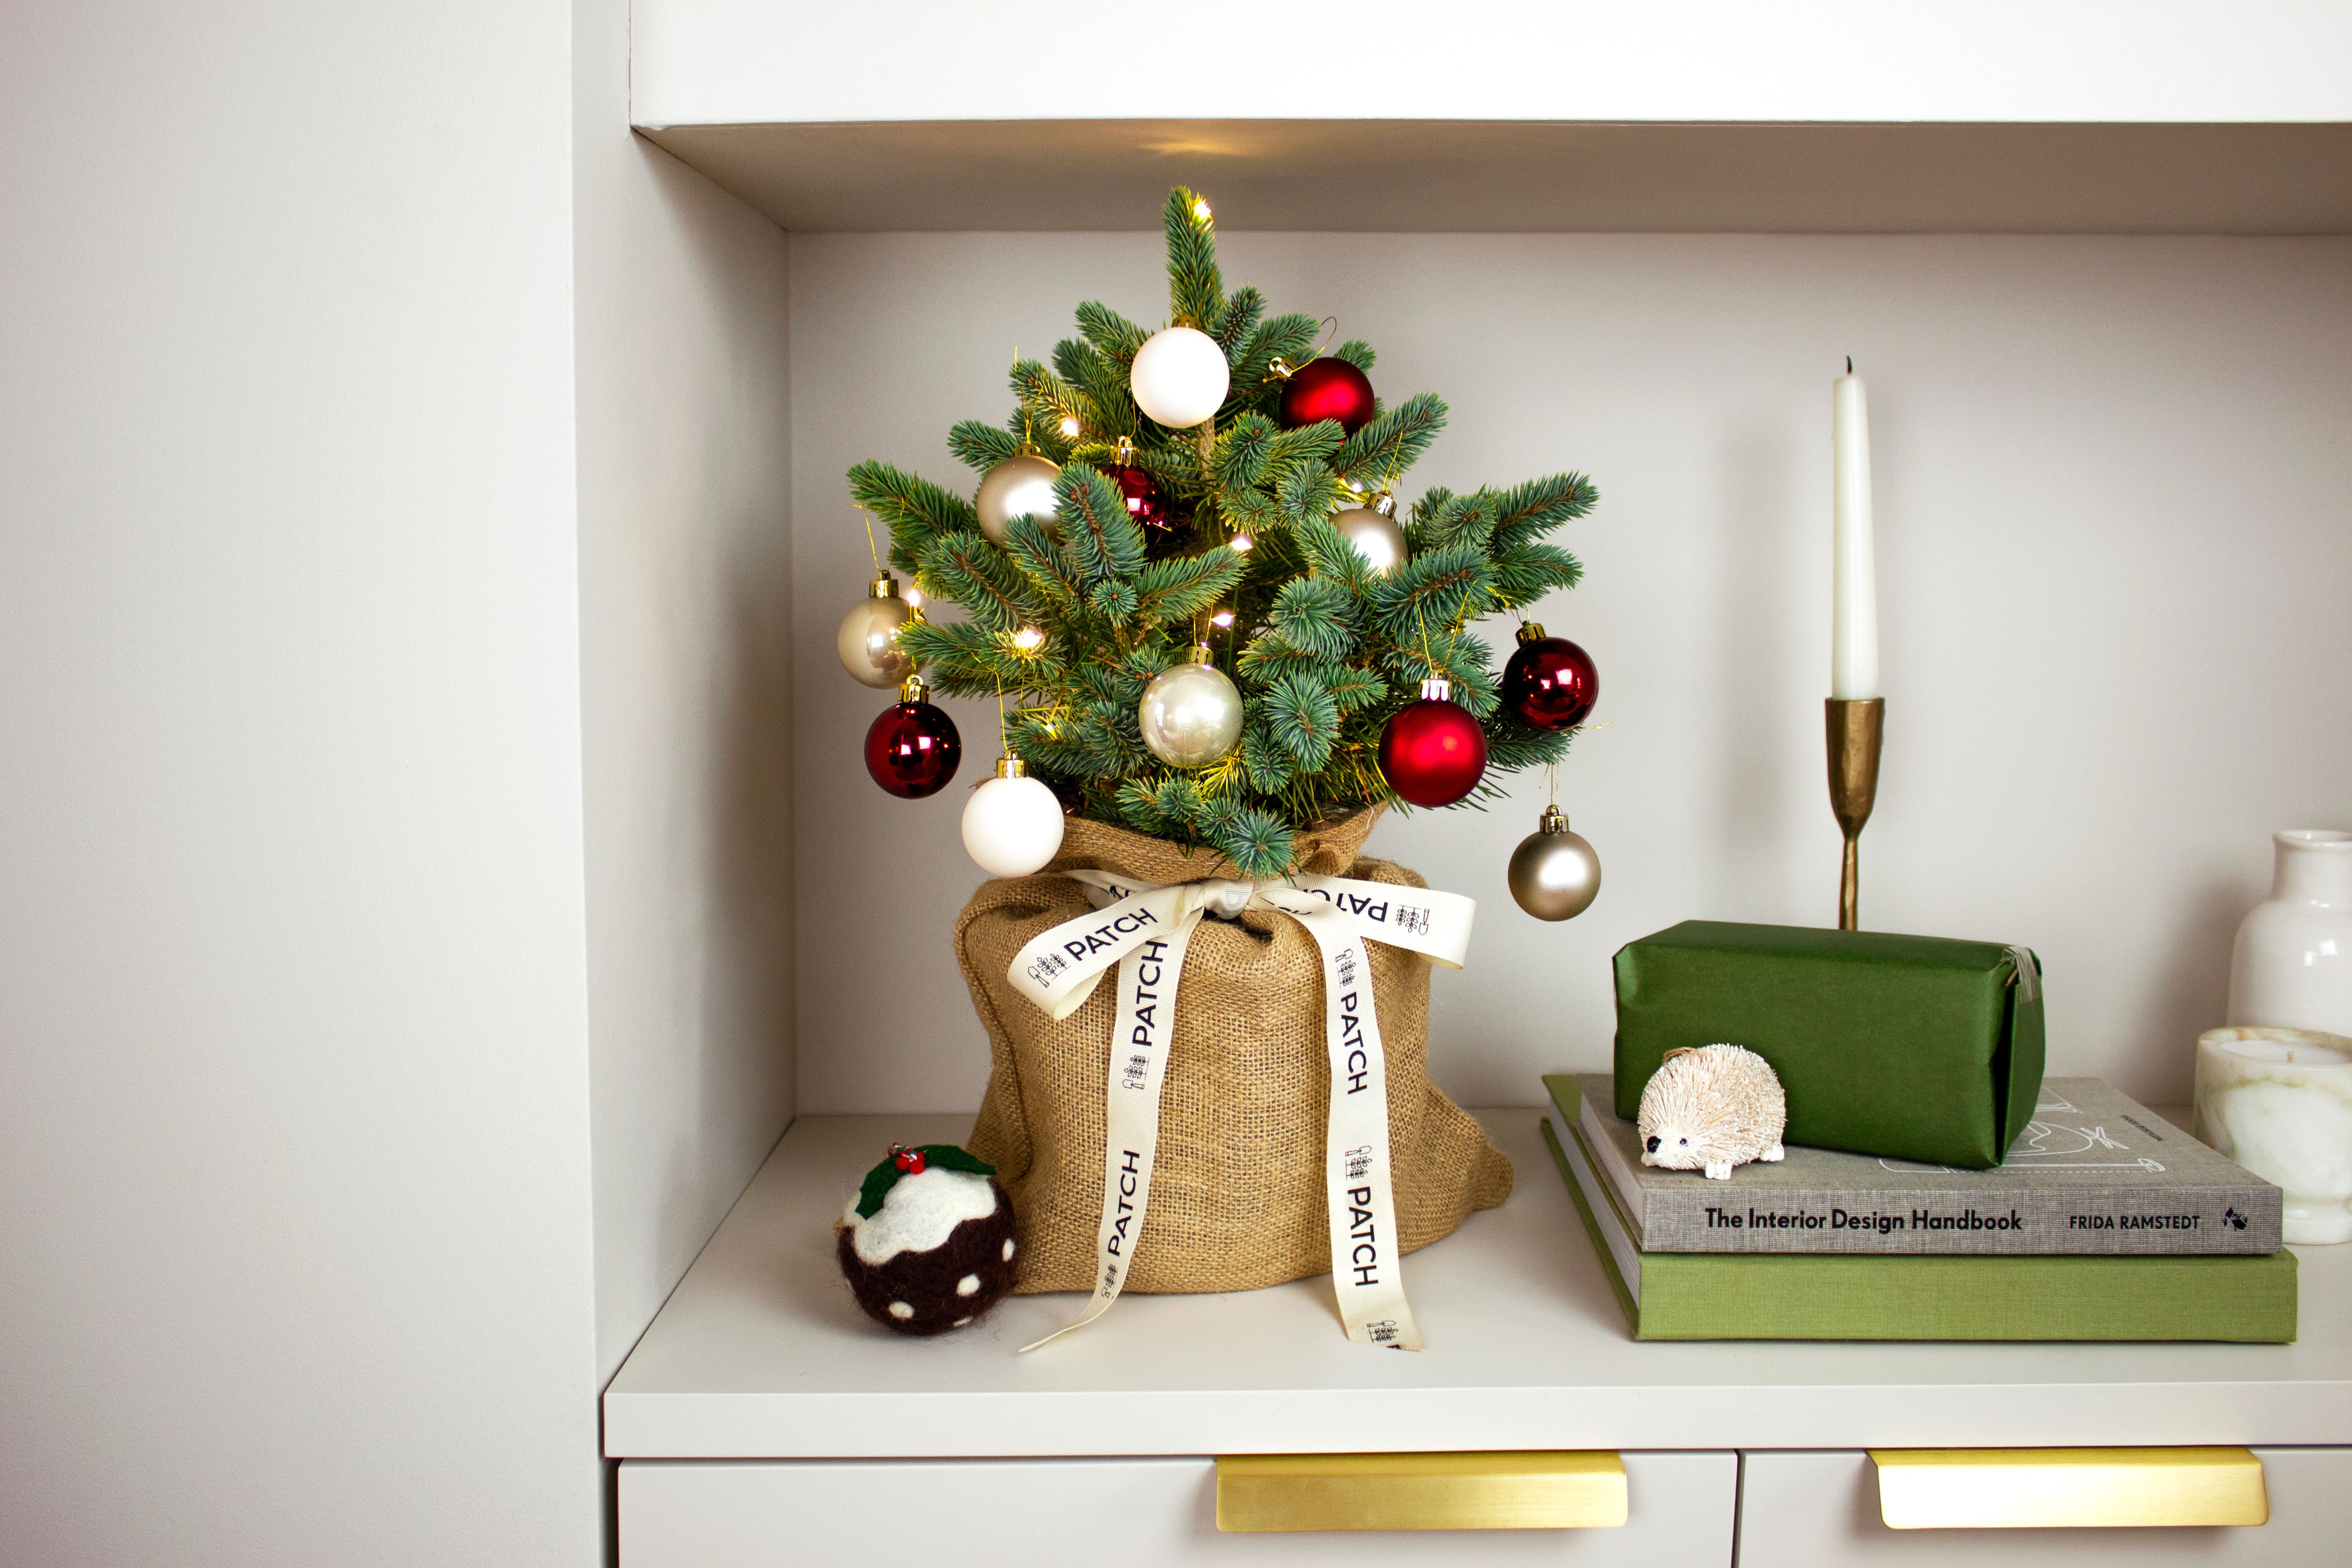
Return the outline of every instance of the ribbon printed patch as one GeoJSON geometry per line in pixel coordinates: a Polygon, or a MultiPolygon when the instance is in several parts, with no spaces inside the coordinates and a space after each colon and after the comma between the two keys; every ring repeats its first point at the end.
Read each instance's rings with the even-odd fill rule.
{"type": "Polygon", "coordinates": [[[1011,983],[1055,1020],[1066,1017],[1089,998],[1106,972],[1118,965],[1117,1008],[1107,1101],[1103,1201],[1094,1295],[1083,1312],[1066,1327],[1023,1349],[1032,1350],[1092,1321],[1110,1307],[1123,1287],[1148,1205],[1177,991],[1189,942],[1202,916],[1275,909],[1300,921],[1321,952],[1331,1089],[1326,1139],[1326,1187],[1335,1290],[1349,1338],[1362,1344],[1416,1351],[1423,1347],[1401,1280],[1392,1193],[1384,1058],[1363,942],[1369,939],[1415,951],[1449,968],[1462,967],[1475,900],[1446,892],[1337,877],[1300,877],[1281,883],[1217,880],[1159,887],[1098,870],[1074,870],[1096,909],[1032,938],[1011,963],[1011,983]]]}

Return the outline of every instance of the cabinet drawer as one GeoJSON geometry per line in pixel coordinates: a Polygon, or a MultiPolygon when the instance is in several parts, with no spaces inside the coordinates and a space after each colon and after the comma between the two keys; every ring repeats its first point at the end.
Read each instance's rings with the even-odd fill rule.
{"type": "Polygon", "coordinates": [[[2270,1515],[2265,1525],[2149,1528],[1967,1529],[1890,1529],[1884,1521],[1878,1468],[1864,1451],[1750,1452],[1741,1456],[1740,1568],[1877,1568],[1881,1565],[2000,1563],[2006,1568],[2076,1568],[2194,1563],[2203,1568],[2261,1564],[2265,1568],[2337,1560],[2352,1514],[2352,1448],[2258,1448],[2270,1515]]]}
{"type": "Polygon", "coordinates": [[[1624,1453],[1627,1521],[1622,1528],[1265,1534],[1220,1532],[1216,1517],[1216,1461],[1211,1458],[725,1461],[625,1461],[619,1468],[620,1568],[811,1568],[868,1564],[880,1556],[973,1568],[1097,1568],[1108,1560],[1132,1568],[1181,1564],[1349,1564],[1545,1563],[1689,1568],[1730,1564],[1738,1483],[1738,1458],[1730,1453],[1624,1453]]]}

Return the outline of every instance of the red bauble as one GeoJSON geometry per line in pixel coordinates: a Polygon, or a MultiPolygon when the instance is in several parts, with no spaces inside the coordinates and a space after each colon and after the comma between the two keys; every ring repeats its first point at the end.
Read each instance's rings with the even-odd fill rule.
{"type": "Polygon", "coordinates": [[[1529,622],[1518,633],[1519,645],[1507,665],[1501,682],[1501,698],[1506,709],[1529,726],[1545,731],[1566,731],[1584,722],[1598,700],[1598,671],[1590,655],[1572,640],[1545,636],[1541,626],[1529,622]]]}
{"type": "Polygon", "coordinates": [[[1109,477],[1123,497],[1129,514],[1139,524],[1148,528],[1164,528],[1167,524],[1167,508],[1165,499],[1156,480],[1145,469],[1132,466],[1118,466],[1110,470],[1109,477]]]}
{"type": "Polygon", "coordinates": [[[1382,732],[1378,761],[1383,776],[1398,795],[1413,805],[1427,807],[1450,805],[1469,795],[1481,779],[1488,757],[1486,738],[1475,718],[1449,700],[1447,682],[1434,679],[1423,682],[1423,698],[1392,716],[1382,732]]]}
{"type": "Polygon", "coordinates": [[[1284,385],[1278,406],[1278,422],[1284,428],[1296,428],[1327,419],[1336,420],[1351,435],[1374,417],[1376,399],[1371,384],[1363,372],[1347,361],[1322,356],[1294,372],[1284,385]]]}
{"type": "Polygon", "coordinates": [[[888,794],[906,799],[924,798],[944,788],[956,773],[961,755],[961,739],[953,721],[940,708],[919,698],[901,702],[879,714],[868,730],[865,742],[865,763],[873,780],[888,794]]]}

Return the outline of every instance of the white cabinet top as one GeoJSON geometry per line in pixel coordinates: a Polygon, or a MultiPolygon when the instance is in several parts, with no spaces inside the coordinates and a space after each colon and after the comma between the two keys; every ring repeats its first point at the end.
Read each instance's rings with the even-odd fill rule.
{"type": "Polygon", "coordinates": [[[2320,0],[1971,0],[1971,4],[1890,5],[1866,0],[1473,1],[1436,6],[1386,0],[1279,0],[1188,14],[1105,0],[1013,10],[938,0],[877,0],[864,5],[780,5],[772,0],[637,0],[633,8],[632,116],[639,125],[1041,120],[1357,120],[1585,121],[2284,121],[2352,119],[2352,7],[2320,0]]]}
{"type": "Polygon", "coordinates": [[[1342,1338],[1322,1279],[1230,1296],[1126,1297],[1091,1327],[1027,1356],[1015,1350],[1076,1314],[1076,1295],[1013,1298],[974,1328],[929,1342],[896,1337],[862,1317],[835,1271],[830,1226],[865,1171],[892,1142],[960,1141],[969,1119],[945,1116],[807,1117],[793,1125],[606,1391],[605,1452],[624,1458],[1176,1454],[1570,1447],[1645,1448],[2216,1444],[2289,1445],[2352,1443],[2352,1247],[2301,1248],[2302,1340],[2292,1346],[1633,1342],[1528,1109],[1480,1113],[1518,1173],[1511,1199],[1406,1261],[1406,1279],[1430,1347],[1420,1354],[1365,1350],[1342,1338]]]}

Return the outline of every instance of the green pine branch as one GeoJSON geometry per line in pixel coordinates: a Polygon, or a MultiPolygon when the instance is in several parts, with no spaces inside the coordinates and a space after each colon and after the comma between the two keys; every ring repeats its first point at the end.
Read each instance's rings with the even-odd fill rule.
{"type": "Polygon", "coordinates": [[[1162,215],[1167,241],[1171,309],[1175,321],[1187,321],[1213,338],[1225,331],[1227,306],[1216,255],[1213,222],[1206,202],[1186,188],[1179,187],[1171,193],[1162,215]]]}
{"type": "MultiPolygon", "coordinates": [[[[1496,797],[1509,773],[1557,761],[1571,737],[1530,729],[1500,709],[1493,651],[1470,627],[1498,610],[1525,607],[1578,583],[1581,565],[1543,536],[1591,510],[1598,496],[1583,475],[1563,473],[1507,488],[1426,491],[1403,517],[1407,560],[1379,575],[1330,522],[1379,487],[1394,488],[1444,429],[1445,405],[1426,393],[1384,406],[1352,437],[1330,421],[1286,431],[1275,419],[1283,384],[1272,363],[1306,363],[1320,329],[1311,314],[1274,312],[1254,287],[1225,293],[1211,221],[1181,188],[1165,208],[1171,316],[1195,323],[1221,344],[1233,387],[1207,437],[1155,426],[1134,405],[1127,376],[1148,330],[1096,301],[1077,307],[1077,335],[1011,370],[1016,408],[1003,427],[968,419],[948,433],[957,460],[982,475],[1027,444],[1061,467],[1052,516],[1011,519],[1001,544],[984,538],[967,498],[883,463],[862,462],[849,472],[852,497],[890,532],[890,560],[933,597],[935,619],[908,625],[899,643],[942,692],[1011,699],[1005,741],[1074,812],[1227,857],[1247,876],[1276,877],[1288,869],[1299,830],[1393,797],[1376,761],[1383,726],[1435,674],[1485,726],[1489,774],[1468,804],[1496,797]],[[1231,627],[1209,636],[1219,663],[1241,692],[1244,720],[1239,744],[1223,758],[1187,773],[1159,761],[1142,742],[1137,710],[1148,681],[1177,665],[1216,610],[1231,627]],[[1152,477],[1175,527],[1146,532],[1108,476],[1124,437],[1130,461],[1152,477]],[[1253,536],[1248,552],[1226,547],[1237,529],[1253,536]]],[[[1351,339],[1333,353],[1369,373],[1376,362],[1369,344],[1351,339]]]]}

